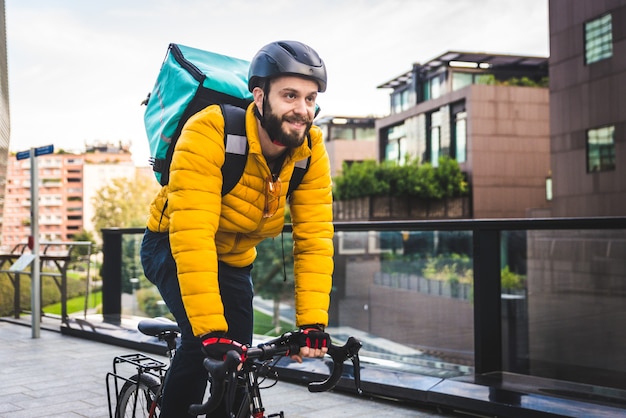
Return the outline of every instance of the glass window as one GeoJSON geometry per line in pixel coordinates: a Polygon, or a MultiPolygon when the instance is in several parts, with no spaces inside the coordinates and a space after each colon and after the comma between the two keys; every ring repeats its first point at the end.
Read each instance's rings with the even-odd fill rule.
{"type": "Polygon", "coordinates": [[[438,166],[438,162],[440,151],[440,126],[435,126],[431,128],[431,153],[430,160],[433,166],[436,167],[438,166]]]}
{"type": "Polygon", "coordinates": [[[409,89],[405,88],[404,90],[394,92],[391,97],[392,103],[392,113],[399,113],[406,110],[410,108],[409,97],[410,99],[409,89]]]}
{"type": "Polygon", "coordinates": [[[332,126],[331,130],[332,132],[332,139],[335,140],[351,140],[355,139],[354,136],[354,132],[351,126],[332,126]]]}
{"type": "Polygon", "coordinates": [[[612,56],[612,19],[610,13],[594,20],[585,23],[585,56],[586,64],[589,64],[609,58],[612,56]]]}
{"type": "Polygon", "coordinates": [[[410,106],[409,99],[409,89],[407,89],[402,92],[402,109],[403,111],[408,110],[410,106]]]}
{"type": "Polygon", "coordinates": [[[452,77],[452,90],[455,91],[472,84],[473,77],[474,76],[470,73],[453,72],[452,77]]]}
{"type": "Polygon", "coordinates": [[[387,161],[397,161],[399,157],[399,155],[398,142],[394,141],[393,142],[389,142],[386,147],[385,157],[387,161]]]}
{"type": "Polygon", "coordinates": [[[429,114],[430,121],[430,125],[428,142],[427,146],[429,153],[427,160],[431,162],[434,167],[438,167],[438,160],[440,155],[441,127],[441,111],[437,111],[429,114]]]}
{"type": "Polygon", "coordinates": [[[596,129],[592,129],[587,132],[587,172],[609,171],[615,169],[615,151],[614,130],[614,126],[609,126],[596,129]]]}
{"type": "Polygon", "coordinates": [[[399,162],[403,161],[406,150],[406,133],[404,124],[389,128],[387,134],[388,143],[387,143],[385,155],[386,155],[386,160],[391,161],[399,162]]]}
{"type": "Polygon", "coordinates": [[[454,149],[454,153],[453,157],[460,163],[465,162],[467,158],[467,135],[466,131],[467,123],[467,111],[462,111],[454,114],[454,126],[453,131],[454,139],[453,143],[454,149]]]}
{"type": "Polygon", "coordinates": [[[430,86],[431,92],[430,96],[433,100],[437,98],[441,95],[440,80],[438,76],[437,76],[430,80],[430,86]]]}
{"type": "Polygon", "coordinates": [[[436,99],[447,92],[445,81],[445,74],[437,74],[425,82],[424,87],[424,100],[436,99]]]}
{"type": "Polygon", "coordinates": [[[423,92],[423,101],[427,101],[431,99],[430,90],[430,80],[425,82],[424,83],[422,86],[423,92]]]}
{"type": "Polygon", "coordinates": [[[362,141],[375,141],[377,140],[375,128],[371,127],[356,127],[355,130],[355,136],[357,140],[362,141]]]}
{"type": "Polygon", "coordinates": [[[321,129],[324,140],[326,142],[330,141],[331,138],[329,136],[329,128],[327,123],[325,123],[317,126],[321,127],[319,128],[321,129]]]}

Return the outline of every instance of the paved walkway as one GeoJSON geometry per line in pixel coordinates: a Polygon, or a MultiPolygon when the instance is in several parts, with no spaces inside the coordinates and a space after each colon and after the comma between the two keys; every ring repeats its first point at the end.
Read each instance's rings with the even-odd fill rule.
{"type": "MultiPolygon", "coordinates": [[[[132,352],[127,349],[83,339],[62,335],[58,332],[41,329],[40,339],[32,339],[30,327],[0,321],[0,418],[30,418],[34,417],[63,418],[85,417],[96,418],[108,418],[109,414],[106,392],[105,376],[111,369],[113,356],[132,352]]],[[[455,415],[437,413],[427,409],[418,409],[395,403],[332,392],[312,395],[304,386],[279,381],[275,387],[262,391],[263,399],[268,413],[277,412],[280,407],[288,418],[339,417],[343,418],[369,416],[380,418],[393,417],[451,417],[455,415]]]]}

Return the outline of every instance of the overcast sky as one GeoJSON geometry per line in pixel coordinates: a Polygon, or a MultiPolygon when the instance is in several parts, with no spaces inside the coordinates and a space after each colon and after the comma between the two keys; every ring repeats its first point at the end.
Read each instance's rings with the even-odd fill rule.
{"type": "Polygon", "coordinates": [[[6,15],[11,125],[11,150],[17,151],[53,143],[56,148],[83,150],[84,144],[99,141],[131,143],[135,162],[145,166],[149,153],[145,137],[141,102],[152,88],[169,43],[173,42],[249,60],[262,45],[281,39],[299,40],[315,48],[326,63],[329,75],[328,90],[317,99],[323,115],[346,116],[384,115],[388,113],[388,90],[376,87],[411,69],[413,62],[426,62],[449,50],[549,56],[548,21],[548,0],[318,0],[312,1],[274,0],[5,0],[6,15]]]}

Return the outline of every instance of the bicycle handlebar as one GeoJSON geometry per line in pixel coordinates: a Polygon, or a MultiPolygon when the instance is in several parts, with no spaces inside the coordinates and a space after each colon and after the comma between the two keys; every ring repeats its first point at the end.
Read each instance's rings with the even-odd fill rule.
{"type": "Polygon", "coordinates": [[[350,337],[343,346],[336,346],[331,343],[328,353],[331,357],[333,361],[333,370],[327,379],[321,382],[312,382],[308,384],[308,390],[311,392],[323,392],[333,389],[343,374],[343,363],[349,358],[353,360],[356,387],[359,394],[362,392],[360,386],[360,364],[358,354],[362,344],[355,337],[350,337]]]}
{"type": "Polygon", "coordinates": [[[206,403],[201,405],[195,404],[190,405],[189,409],[189,413],[196,416],[207,413],[216,409],[220,402],[225,391],[227,381],[234,381],[235,374],[238,366],[241,362],[241,356],[236,351],[232,350],[226,353],[224,361],[215,360],[210,358],[205,358],[203,362],[204,367],[210,372],[213,379],[210,390],[210,396],[206,403]]]}
{"type": "MultiPolygon", "coordinates": [[[[227,353],[223,361],[207,358],[202,362],[212,378],[209,397],[204,404],[194,404],[189,407],[189,413],[194,416],[207,414],[217,408],[223,397],[227,382],[236,382],[237,369],[240,364],[246,365],[258,360],[263,361],[270,360],[276,357],[285,356],[299,352],[300,346],[296,343],[298,332],[289,332],[277,338],[254,347],[247,347],[243,363],[240,354],[233,350],[227,353]]],[[[327,391],[333,389],[339,381],[343,373],[343,363],[348,359],[352,360],[354,367],[354,378],[357,391],[361,395],[360,380],[360,367],[358,353],[362,345],[355,337],[349,337],[344,346],[338,346],[331,343],[328,350],[333,363],[333,368],[328,378],[319,382],[309,382],[308,390],[315,393],[327,391]]]]}

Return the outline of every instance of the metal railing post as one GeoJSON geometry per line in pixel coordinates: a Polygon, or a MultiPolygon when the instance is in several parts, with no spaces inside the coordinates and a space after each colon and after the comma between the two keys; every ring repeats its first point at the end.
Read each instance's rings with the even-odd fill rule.
{"type": "Polygon", "coordinates": [[[479,374],[501,370],[502,366],[501,291],[500,240],[500,230],[493,230],[475,229],[473,233],[474,263],[474,336],[475,358],[475,373],[479,374]]]}
{"type": "Polygon", "coordinates": [[[102,309],[103,317],[110,321],[119,321],[121,313],[121,296],[122,250],[122,234],[118,228],[107,228],[102,230],[102,246],[103,254],[102,277],[102,309]]]}
{"type": "Polygon", "coordinates": [[[15,319],[19,319],[21,311],[21,274],[17,271],[14,276],[14,310],[13,314],[15,319]]]}

